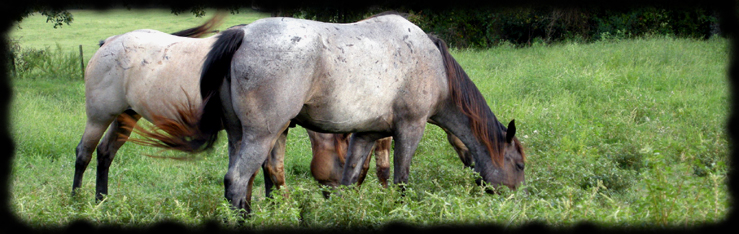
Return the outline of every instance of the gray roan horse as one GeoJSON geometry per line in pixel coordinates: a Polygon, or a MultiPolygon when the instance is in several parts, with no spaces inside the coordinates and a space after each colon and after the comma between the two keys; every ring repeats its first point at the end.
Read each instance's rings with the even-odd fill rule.
{"type": "Polygon", "coordinates": [[[216,37],[196,38],[208,33],[220,23],[223,15],[218,15],[200,26],[170,34],[148,29],[137,30],[123,34],[112,36],[100,42],[100,48],[91,58],[85,71],[85,89],[87,122],[82,138],[76,148],[76,162],[72,193],[81,186],[82,178],[97,143],[97,163],[96,199],[101,200],[103,194],[107,194],[108,186],[108,173],[110,165],[117,151],[125,142],[131,133],[131,126],[126,124],[124,116],[132,116],[134,121],[143,117],[150,120],[157,116],[175,117],[171,103],[179,103],[200,105],[201,101],[197,83],[201,65],[209,47],[216,41],[216,37]],[[99,141],[107,128],[109,132],[99,141]]]}
{"type": "Polygon", "coordinates": [[[229,167],[224,179],[225,195],[235,209],[243,208],[249,213],[251,194],[250,179],[267,157],[278,138],[293,122],[313,131],[329,133],[352,133],[340,184],[349,185],[357,182],[364,161],[376,140],[392,135],[394,142],[394,184],[407,184],[411,159],[421,139],[427,122],[437,125],[457,136],[469,150],[474,162],[474,169],[485,182],[494,186],[502,184],[514,189],[523,181],[524,155],[522,147],[516,138],[514,120],[506,126],[499,122],[474,84],[450,54],[444,42],[423,32],[420,28],[398,15],[381,15],[350,24],[334,24],[291,18],[268,18],[258,20],[246,26],[222,32],[206,56],[200,80],[200,89],[203,105],[198,108],[177,106],[179,117],[165,121],[154,120],[156,127],[152,132],[159,133],[159,129],[167,133],[146,135],[148,139],[172,149],[193,152],[211,147],[222,119],[229,141],[237,150],[230,151],[229,167]]]}

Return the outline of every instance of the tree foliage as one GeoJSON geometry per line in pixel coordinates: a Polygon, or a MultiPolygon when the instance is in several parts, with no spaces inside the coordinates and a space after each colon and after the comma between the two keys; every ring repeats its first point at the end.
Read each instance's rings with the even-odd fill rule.
{"type": "Polygon", "coordinates": [[[663,7],[649,6],[619,9],[596,7],[485,7],[472,8],[468,7],[428,8],[385,8],[381,7],[359,8],[343,8],[339,6],[326,6],[322,7],[304,7],[290,10],[280,9],[273,12],[273,16],[289,16],[335,23],[346,23],[358,21],[380,12],[390,9],[405,13],[406,17],[425,31],[438,36],[454,47],[467,47],[484,48],[503,43],[511,43],[517,45],[529,45],[536,41],[547,43],[556,41],[571,40],[593,41],[611,38],[624,38],[648,35],[666,35],[695,38],[707,38],[720,32],[718,25],[718,16],[715,11],[705,7],[686,8],[682,7],[663,7]]]}
{"type": "MultiPolygon", "coordinates": [[[[70,25],[74,19],[72,14],[66,10],[58,8],[46,6],[33,6],[25,9],[20,16],[20,17],[15,20],[19,23],[24,19],[36,13],[40,13],[42,15],[47,17],[46,23],[52,23],[54,28],[61,28],[65,24],[70,25]]],[[[19,28],[20,24],[17,24],[19,28]]]]}

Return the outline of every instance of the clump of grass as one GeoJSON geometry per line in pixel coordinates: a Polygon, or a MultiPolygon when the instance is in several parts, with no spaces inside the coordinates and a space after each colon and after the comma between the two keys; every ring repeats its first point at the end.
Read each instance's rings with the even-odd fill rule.
{"type": "Polygon", "coordinates": [[[599,181],[601,182],[604,187],[610,191],[617,192],[621,192],[626,190],[633,184],[636,174],[628,170],[624,170],[617,167],[608,161],[597,161],[591,169],[591,171],[584,177],[580,183],[580,188],[587,189],[597,186],[599,181]]]}
{"type": "Polygon", "coordinates": [[[628,170],[632,170],[636,172],[640,172],[645,166],[645,156],[640,152],[638,147],[632,143],[626,143],[624,144],[611,144],[609,145],[605,144],[601,147],[603,151],[604,156],[615,164],[615,166],[621,169],[628,170]]]}

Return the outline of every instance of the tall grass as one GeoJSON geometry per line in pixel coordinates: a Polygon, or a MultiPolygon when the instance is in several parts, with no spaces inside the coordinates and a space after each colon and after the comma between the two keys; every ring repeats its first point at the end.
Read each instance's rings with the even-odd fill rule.
{"type": "MultiPolygon", "coordinates": [[[[390,222],[403,222],[422,227],[452,224],[494,224],[511,229],[535,220],[554,227],[569,227],[583,221],[605,226],[642,228],[665,227],[692,227],[723,221],[731,208],[727,183],[729,143],[725,129],[729,106],[727,81],[728,41],[719,37],[705,40],[652,37],[637,39],[603,41],[590,44],[573,42],[517,48],[504,45],[486,50],[451,50],[453,54],[483,94],[494,113],[503,123],[516,118],[518,136],[524,145],[527,155],[525,191],[505,191],[492,196],[474,183],[475,173],[463,167],[440,128],[429,125],[413,159],[408,187],[403,197],[395,186],[383,190],[372,172],[360,189],[345,189],[342,196],[323,199],[319,185],[310,177],[311,148],[305,129],[298,127],[290,130],[285,161],[288,189],[277,192],[274,199],[264,198],[263,176],[259,174],[254,185],[253,214],[242,226],[224,200],[222,179],[227,169],[225,134],[221,137],[213,151],[204,153],[200,160],[184,162],[145,157],[144,154],[161,154],[158,150],[129,143],[122,147],[111,167],[109,194],[102,203],[94,203],[95,163],[90,163],[78,198],[70,198],[74,161],[74,149],[84,129],[84,83],[77,79],[59,79],[44,73],[13,80],[14,92],[11,113],[12,135],[17,147],[11,174],[11,208],[16,217],[33,227],[62,226],[80,218],[98,225],[143,226],[170,219],[194,227],[213,220],[228,227],[262,230],[287,227],[300,228],[379,229],[390,222]]],[[[62,59],[65,53],[52,53],[56,59],[62,59]]]]}

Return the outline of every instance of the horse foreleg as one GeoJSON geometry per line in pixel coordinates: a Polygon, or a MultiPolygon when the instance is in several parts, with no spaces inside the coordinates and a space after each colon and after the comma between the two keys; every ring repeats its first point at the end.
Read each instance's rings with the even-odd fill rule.
{"type": "MultiPolygon", "coordinates": [[[[275,186],[277,190],[285,186],[284,159],[286,148],[286,139],[288,132],[288,128],[286,128],[284,132],[279,136],[272,149],[269,156],[262,166],[264,172],[265,192],[266,197],[271,198],[271,192],[275,186]]],[[[288,194],[284,193],[285,197],[288,194]]]]}
{"type": "Polygon", "coordinates": [[[102,200],[104,195],[108,194],[108,180],[109,168],[118,150],[126,141],[130,135],[133,127],[132,125],[142,117],[134,111],[130,109],[118,116],[116,120],[111,123],[108,131],[100,144],[97,148],[97,158],[98,164],[97,168],[96,191],[96,200],[98,201],[102,200]],[[133,122],[124,122],[129,115],[133,122]]]}
{"type": "Polygon", "coordinates": [[[82,137],[79,143],[75,149],[76,156],[75,171],[73,179],[72,192],[72,196],[76,195],[76,191],[81,185],[84,173],[91,159],[93,151],[110,123],[114,119],[107,120],[103,120],[88,118],[85,129],[82,137]]]}
{"type": "Polygon", "coordinates": [[[389,156],[392,141],[392,137],[387,137],[379,140],[375,143],[374,151],[376,163],[376,174],[378,177],[378,179],[384,188],[387,188],[390,169],[389,156]]]}
{"type": "Polygon", "coordinates": [[[382,136],[376,134],[360,133],[354,133],[350,139],[347,156],[346,157],[340,184],[343,185],[348,185],[356,183],[359,179],[359,176],[363,167],[358,163],[364,163],[366,160],[374,145],[376,140],[382,137],[382,136]]]}
{"type": "Polygon", "coordinates": [[[394,153],[394,183],[399,185],[403,191],[408,181],[409,171],[411,161],[414,154],[423,135],[425,125],[425,121],[417,124],[411,123],[399,125],[396,129],[394,137],[395,144],[394,153]]]}

